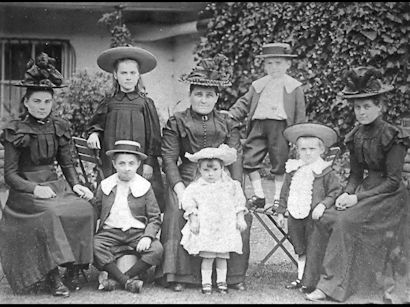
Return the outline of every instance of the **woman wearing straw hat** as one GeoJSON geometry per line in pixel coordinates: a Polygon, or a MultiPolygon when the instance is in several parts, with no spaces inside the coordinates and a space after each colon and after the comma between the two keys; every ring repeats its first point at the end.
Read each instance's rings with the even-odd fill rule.
{"type": "Polygon", "coordinates": [[[80,269],[93,261],[92,239],[94,231],[94,216],[93,207],[86,201],[93,198],[92,191],[81,185],[73,164],[71,152],[69,123],[52,115],[53,90],[64,86],[62,76],[53,66],[54,60],[42,52],[35,61],[30,60],[25,76],[25,80],[15,85],[27,88],[22,101],[25,110],[20,119],[10,121],[4,129],[1,139],[5,149],[5,179],[10,188],[10,193],[4,211],[4,215],[0,223],[0,253],[3,270],[11,287],[15,293],[23,293],[32,289],[45,278],[54,296],[69,296],[70,290],[79,290],[78,274],[80,269]],[[64,284],[59,275],[58,265],[67,267],[64,284]],[[56,160],[60,166],[65,178],[58,178],[54,165],[56,160]]]}
{"type": "Polygon", "coordinates": [[[380,81],[381,73],[372,67],[359,67],[347,72],[344,79],[346,86],[342,93],[347,100],[353,103],[354,112],[359,125],[346,135],[345,142],[350,152],[350,175],[344,191],[336,200],[335,207],[326,211],[315,227],[314,239],[317,245],[306,265],[306,270],[313,269],[304,273],[311,277],[311,287],[316,289],[305,297],[309,300],[317,301],[329,298],[339,301],[345,301],[361,285],[368,281],[374,283],[376,279],[373,274],[382,270],[387,251],[386,234],[396,230],[407,203],[407,192],[402,179],[402,170],[410,136],[403,130],[384,121],[381,115],[383,107],[382,94],[392,90],[392,86],[385,85],[380,81]],[[363,177],[366,169],[367,176],[363,177]]]}
{"type": "Polygon", "coordinates": [[[88,124],[88,146],[93,149],[100,149],[103,173],[106,178],[115,172],[109,157],[105,155],[106,151],[111,150],[116,140],[131,140],[140,143],[143,151],[148,157],[140,167],[138,173],[151,182],[159,205],[162,211],[164,206],[163,195],[163,184],[158,159],[160,155],[160,143],[161,135],[158,115],[153,101],[146,94],[142,84],[141,75],[150,72],[156,67],[157,61],[154,55],[142,48],[131,46],[122,46],[108,49],[101,53],[97,60],[98,66],[105,71],[113,74],[116,84],[116,89],[113,96],[105,99],[100,103],[94,115],[88,124]]]}
{"type": "MultiPolygon", "coordinates": [[[[181,238],[181,232],[186,222],[183,216],[181,202],[186,186],[194,180],[197,166],[185,157],[185,153],[193,154],[206,147],[218,147],[224,143],[237,150],[238,156],[235,162],[228,167],[232,178],[242,182],[242,154],[239,130],[233,120],[227,115],[214,109],[219,96],[219,88],[231,85],[226,57],[218,55],[211,59],[203,59],[192,72],[181,77],[182,81],[190,84],[189,97],[191,105],[186,111],[178,112],[171,116],[163,130],[162,147],[163,169],[166,174],[168,183],[167,200],[161,234],[161,239],[164,249],[164,260],[157,272],[157,277],[161,277],[165,283],[171,283],[174,290],[179,291],[183,290],[185,284],[201,285],[201,258],[190,256],[180,244],[181,238]],[[181,158],[182,164],[177,163],[181,158]]],[[[227,284],[244,291],[244,278],[248,266],[249,252],[249,240],[251,217],[248,213],[245,217],[248,227],[242,234],[243,243],[243,255],[233,253],[228,261],[227,284]]]]}

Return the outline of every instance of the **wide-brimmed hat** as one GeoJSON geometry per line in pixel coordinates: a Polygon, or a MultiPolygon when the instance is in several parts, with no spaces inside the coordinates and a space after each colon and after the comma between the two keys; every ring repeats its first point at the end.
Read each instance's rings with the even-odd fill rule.
{"type": "Polygon", "coordinates": [[[142,74],[146,73],[152,70],[156,67],[157,61],[156,57],[153,54],[146,50],[138,47],[132,46],[122,46],[120,47],[115,47],[104,51],[99,55],[97,59],[97,63],[99,67],[107,72],[112,73],[114,69],[114,65],[117,60],[124,59],[131,59],[137,61],[139,65],[139,73],[142,74]]]}
{"type": "Polygon", "coordinates": [[[316,137],[322,140],[327,148],[336,143],[338,135],[336,131],[332,128],[322,124],[314,123],[299,123],[293,125],[286,128],[283,132],[284,137],[291,143],[296,144],[297,139],[300,137],[316,137]]]}
{"type": "Polygon", "coordinates": [[[146,155],[141,151],[141,147],[140,143],[134,141],[128,140],[120,140],[115,142],[114,146],[115,147],[111,150],[106,151],[106,155],[111,156],[115,154],[116,153],[125,153],[134,154],[138,156],[141,160],[143,160],[147,159],[147,155],[146,155]]]}
{"type": "Polygon", "coordinates": [[[12,83],[12,85],[20,87],[24,87],[38,89],[45,89],[60,88],[68,86],[63,83],[63,76],[55,67],[56,60],[53,58],[48,56],[46,53],[42,52],[34,59],[36,60],[30,59],[26,66],[26,71],[23,80],[19,81],[16,83],[12,83]]]}
{"type": "Polygon", "coordinates": [[[291,46],[289,44],[285,43],[278,43],[274,42],[276,43],[272,43],[264,44],[262,47],[262,54],[255,56],[264,58],[269,57],[278,57],[293,58],[298,56],[294,54],[292,54],[291,46]]]}
{"type": "Polygon", "coordinates": [[[208,86],[227,87],[232,85],[230,78],[232,74],[232,69],[231,65],[227,61],[227,57],[218,53],[214,58],[208,58],[202,59],[192,71],[192,72],[188,74],[184,74],[180,77],[179,81],[197,85],[208,86]]]}
{"type": "Polygon", "coordinates": [[[197,162],[202,159],[217,159],[221,160],[224,164],[225,166],[234,163],[237,159],[237,153],[236,149],[232,148],[225,144],[221,144],[218,148],[214,148],[210,147],[204,148],[197,152],[193,154],[187,153],[185,155],[186,158],[193,162],[197,162]]]}
{"type": "Polygon", "coordinates": [[[381,80],[382,76],[381,72],[375,68],[370,66],[368,67],[358,67],[347,71],[344,75],[343,80],[345,87],[342,91],[342,96],[347,99],[358,98],[362,98],[374,96],[382,94],[390,91],[394,89],[394,87],[390,85],[383,84],[381,80]]]}

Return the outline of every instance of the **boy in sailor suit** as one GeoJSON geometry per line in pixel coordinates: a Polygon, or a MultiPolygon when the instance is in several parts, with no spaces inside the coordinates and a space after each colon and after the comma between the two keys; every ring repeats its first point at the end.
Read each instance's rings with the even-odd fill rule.
{"type": "Polygon", "coordinates": [[[290,240],[298,257],[298,278],[285,287],[291,289],[301,288],[302,293],[310,290],[304,286],[306,279],[311,277],[304,276],[306,260],[309,256],[309,251],[313,246],[314,242],[311,242],[310,238],[314,228],[314,221],[319,219],[323,215],[324,211],[334,205],[336,198],[342,193],[342,187],[339,178],[336,173],[332,168],[332,161],[328,162],[324,161],[321,156],[327,149],[337,141],[337,133],[331,128],[320,124],[308,123],[303,123],[290,126],[284,130],[284,137],[290,142],[296,145],[297,152],[300,159],[289,159],[286,163],[286,173],[284,183],[281,191],[279,206],[277,210],[278,216],[278,220],[280,227],[284,228],[284,213],[288,210],[288,232],[290,240]]]}
{"type": "Polygon", "coordinates": [[[124,140],[116,141],[113,149],[106,152],[107,156],[112,156],[112,163],[117,172],[101,182],[96,193],[96,200],[95,204],[100,220],[98,231],[94,238],[94,265],[101,271],[109,272],[110,278],[102,281],[103,290],[110,291],[119,288],[135,293],[140,293],[143,283],[139,278],[147,269],[160,263],[163,251],[163,247],[156,237],[161,226],[160,210],[153,192],[150,182],[137,174],[137,170],[143,160],[148,157],[142,152],[138,142],[124,140]],[[115,261],[125,246],[134,251],[139,257],[136,263],[123,274],[115,262],[115,261]]]}
{"type": "Polygon", "coordinates": [[[288,142],[282,137],[283,130],[290,125],[306,121],[306,111],[304,94],[300,82],[285,73],[291,64],[291,58],[296,57],[288,44],[280,43],[271,43],[262,46],[262,54],[258,56],[264,58],[264,67],[267,75],[253,82],[248,92],[243,96],[230,108],[229,113],[232,118],[241,121],[248,115],[248,123],[246,129],[247,137],[243,147],[243,169],[248,173],[255,194],[248,201],[250,207],[263,208],[266,203],[259,170],[266,155],[268,152],[272,168],[270,172],[275,175],[275,187],[274,204],[277,208],[285,171],[285,163],[288,158],[289,150],[288,142]]]}

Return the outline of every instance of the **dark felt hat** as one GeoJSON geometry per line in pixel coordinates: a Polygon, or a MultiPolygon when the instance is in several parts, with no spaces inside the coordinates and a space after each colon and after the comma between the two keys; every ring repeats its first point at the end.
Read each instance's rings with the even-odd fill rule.
{"type": "Polygon", "coordinates": [[[141,150],[141,148],[140,143],[134,141],[128,140],[120,140],[115,142],[114,146],[115,147],[111,150],[106,151],[106,155],[111,156],[115,154],[116,153],[128,153],[137,155],[141,160],[145,160],[147,157],[141,150]]]}
{"type": "Polygon", "coordinates": [[[262,52],[259,56],[258,54],[257,57],[263,57],[261,58],[272,57],[278,57],[293,58],[298,56],[294,54],[292,54],[291,46],[289,44],[285,43],[270,43],[268,44],[264,44],[262,47],[262,52]]]}
{"type": "Polygon", "coordinates": [[[63,77],[61,73],[55,68],[55,59],[42,52],[37,56],[35,60],[31,59],[28,62],[26,66],[26,71],[23,80],[12,84],[12,85],[20,87],[24,87],[38,89],[49,89],[66,87],[67,85],[63,84],[63,77]]]}
{"type": "Polygon", "coordinates": [[[381,72],[373,67],[357,67],[346,72],[343,78],[343,80],[345,87],[342,91],[343,97],[348,99],[359,98],[364,98],[379,95],[385,93],[394,89],[394,87],[390,85],[383,84],[381,80],[382,76],[381,72]]]}
{"type": "Polygon", "coordinates": [[[114,65],[117,60],[124,59],[131,59],[137,61],[139,65],[139,73],[142,74],[146,73],[152,70],[156,67],[157,61],[156,57],[153,54],[146,50],[138,47],[130,46],[123,46],[119,47],[115,47],[104,51],[98,56],[97,61],[98,66],[105,71],[112,73],[114,69],[114,65]]]}
{"type": "Polygon", "coordinates": [[[202,59],[192,71],[191,73],[182,75],[179,80],[187,83],[205,86],[227,87],[232,85],[230,78],[232,74],[232,68],[224,55],[218,54],[214,58],[210,58],[202,59]]]}
{"type": "Polygon", "coordinates": [[[284,137],[291,143],[296,144],[297,139],[304,136],[307,137],[316,137],[322,140],[326,147],[330,147],[337,142],[337,132],[332,128],[321,124],[315,123],[300,123],[289,126],[285,129],[283,133],[284,137]]]}

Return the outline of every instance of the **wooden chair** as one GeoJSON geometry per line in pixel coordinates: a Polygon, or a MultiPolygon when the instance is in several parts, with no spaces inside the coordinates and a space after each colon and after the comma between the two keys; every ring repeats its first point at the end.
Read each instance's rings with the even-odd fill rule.
{"type": "MultiPolygon", "coordinates": [[[[282,249],[292,262],[297,266],[297,261],[291,252],[284,245],[286,241],[289,241],[289,237],[287,232],[282,228],[280,227],[278,223],[273,217],[277,215],[276,208],[272,205],[267,207],[269,208],[263,209],[249,209],[258,220],[275,242],[272,248],[266,255],[260,263],[260,265],[265,264],[268,260],[279,248],[282,249]],[[282,237],[280,238],[273,232],[270,225],[267,224],[263,218],[265,215],[273,225],[275,229],[279,231],[282,237]]],[[[333,161],[332,166],[340,153],[340,147],[331,147],[327,152],[324,158],[325,161],[333,161]]],[[[287,217],[287,214],[284,215],[287,217]]]]}

